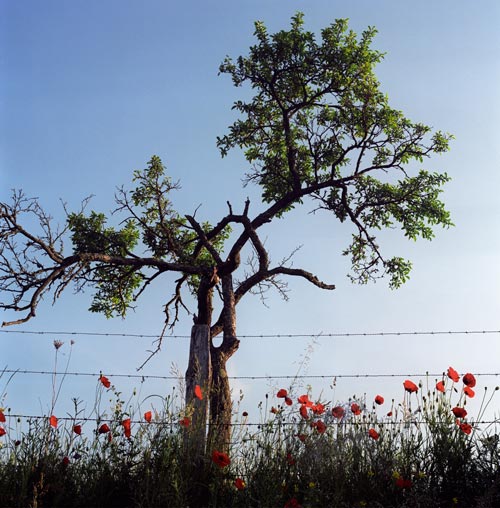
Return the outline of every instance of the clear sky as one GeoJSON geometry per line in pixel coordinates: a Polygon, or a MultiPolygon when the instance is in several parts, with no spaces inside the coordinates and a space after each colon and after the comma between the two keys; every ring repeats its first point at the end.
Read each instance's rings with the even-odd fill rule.
{"type": "MultiPolygon", "coordinates": [[[[230,105],[246,91],[233,88],[228,76],[218,76],[218,66],[226,55],[244,55],[253,41],[253,21],[263,20],[272,32],[288,27],[292,15],[300,9],[305,15],[306,28],[316,32],[338,18],[350,18],[350,26],[358,33],[371,24],[379,30],[373,46],[387,54],[376,72],[391,103],[411,119],[456,135],[449,153],[425,162],[424,169],[446,172],[453,178],[442,195],[457,227],[438,231],[435,241],[407,242],[396,230],[379,235],[385,252],[410,258],[414,264],[411,280],[401,289],[391,292],[386,282],[354,287],[347,278],[348,260],[341,256],[351,231],[325,215],[311,215],[309,205],[266,228],[267,244],[275,261],[302,245],[293,262],[338,287],[334,292],[324,292],[301,281],[291,281],[288,303],[271,293],[265,308],[256,297],[249,296],[238,307],[238,330],[240,335],[275,334],[500,329],[500,201],[500,154],[498,119],[500,115],[500,2],[491,0],[475,3],[464,0],[404,2],[397,0],[313,0],[169,1],[164,0],[0,1],[0,201],[8,200],[11,188],[23,188],[28,196],[36,196],[57,220],[64,220],[60,198],[75,210],[82,199],[93,193],[92,209],[110,212],[116,186],[130,185],[132,170],[142,168],[153,154],[160,155],[173,178],[182,182],[174,202],[182,213],[192,213],[199,204],[198,218],[215,221],[227,212],[227,199],[239,210],[248,194],[252,200],[251,210],[260,210],[258,190],[241,187],[246,160],[237,152],[222,161],[214,142],[235,118],[230,105]]],[[[442,372],[451,364],[460,372],[500,373],[500,335],[318,338],[309,359],[308,375],[442,372]]],[[[152,339],[2,334],[1,368],[51,370],[54,360],[53,338],[67,342],[59,352],[68,355],[70,338],[75,340],[69,370],[86,372],[133,373],[145,358],[152,339]]],[[[125,321],[87,313],[91,295],[65,294],[53,308],[48,301],[40,306],[37,318],[17,329],[150,334],[160,333],[163,321],[162,306],[172,293],[171,278],[167,277],[148,292],[125,321]]],[[[230,363],[230,376],[294,375],[312,339],[244,339],[230,363]]],[[[50,377],[16,375],[7,388],[6,404],[16,413],[46,413],[51,394],[50,377]]],[[[338,379],[334,393],[328,386],[332,381],[304,380],[327,400],[342,400],[365,391],[369,401],[377,393],[401,399],[401,379],[338,379]]],[[[184,372],[188,360],[188,340],[171,338],[141,373],[168,376],[173,361],[184,372]]],[[[56,411],[64,413],[75,396],[92,405],[95,379],[68,377],[64,382],[56,411]]],[[[244,406],[254,414],[257,403],[270,388],[269,383],[239,379],[232,386],[245,392],[244,406]]],[[[166,383],[149,380],[142,387],[143,393],[167,393],[166,383]]],[[[189,336],[192,319],[185,314],[174,333],[189,336]]],[[[497,377],[481,377],[479,386],[499,384],[497,377]]],[[[138,383],[113,380],[126,392],[138,383]]]]}

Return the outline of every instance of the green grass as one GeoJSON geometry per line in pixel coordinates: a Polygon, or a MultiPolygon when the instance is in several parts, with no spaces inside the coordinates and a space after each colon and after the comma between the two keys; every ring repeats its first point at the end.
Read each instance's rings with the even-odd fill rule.
{"type": "MultiPolygon", "coordinates": [[[[212,461],[210,449],[203,460],[193,458],[187,438],[193,430],[178,423],[188,412],[178,405],[174,396],[164,398],[149,423],[132,399],[126,402],[114,386],[107,389],[98,380],[95,405],[91,418],[85,420],[76,399],[74,413],[51,427],[49,417],[20,421],[5,410],[6,422],[0,424],[7,433],[0,437],[0,507],[120,507],[288,507],[489,507],[500,506],[500,455],[499,436],[494,425],[479,425],[464,417],[458,423],[472,423],[470,435],[458,426],[452,407],[467,407],[462,383],[448,380],[445,393],[420,387],[417,393],[402,392],[403,403],[378,405],[361,400],[342,403],[345,414],[341,419],[332,416],[332,406],[322,408],[310,393],[313,407],[305,408],[307,419],[300,414],[299,393],[293,394],[291,406],[275,395],[260,406],[261,422],[257,424],[247,422],[248,417],[235,411],[235,415],[229,465],[221,468],[212,461]],[[112,396],[111,409],[101,409],[101,398],[104,393],[112,396]],[[126,438],[121,421],[131,417],[131,438],[126,438]],[[351,409],[352,402],[360,405],[361,413],[355,416],[351,409]],[[82,423],[83,435],[77,435],[72,428],[82,423]],[[103,422],[109,426],[110,432],[98,433],[103,422]],[[375,439],[368,434],[371,428],[377,432],[375,439]]],[[[484,390],[483,402],[476,419],[480,419],[496,391],[484,390]]]]}

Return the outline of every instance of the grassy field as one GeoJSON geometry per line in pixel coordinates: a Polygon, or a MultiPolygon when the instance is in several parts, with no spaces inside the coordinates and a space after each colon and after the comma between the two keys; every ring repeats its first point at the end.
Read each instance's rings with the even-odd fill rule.
{"type": "Polygon", "coordinates": [[[145,413],[123,398],[118,388],[102,375],[98,380],[93,416],[84,418],[80,403],[75,400],[74,414],[58,419],[53,415],[24,421],[13,416],[15,409],[4,407],[0,414],[0,507],[120,507],[276,507],[283,508],[314,507],[500,507],[500,452],[498,428],[495,423],[478,424],[497,390],[477,386],[473,375],[459,376],[450,368],[437,383],[433,380],[429,387],[406,380],[401,388],[402,402],[386,401],[379,395],[372,401],[354,399],[332,406],[315,399],[314,393],[293,393],[293,388],[272,394],[260,406],[261,422],[250,422],[248,416],[235,409],[233,432],[229,453],[209,449],[201,460],[193,457],[188,438],[192,431],[189,408],[183,408],[173,396],[162,399],[162,408],[145,413]],[[472,420],[467,413],[467,399],[482,396],[481,410],[472,420]],[[101,409],[101,396],[113,401],[110,408],[101,409]]]}

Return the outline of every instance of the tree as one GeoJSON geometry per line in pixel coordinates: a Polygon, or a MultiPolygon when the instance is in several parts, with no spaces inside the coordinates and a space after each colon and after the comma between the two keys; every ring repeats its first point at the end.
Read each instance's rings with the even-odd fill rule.
{"type": "Polygon", "coordinates": [[[34,317],[40,300],[49,294],[55,301],[70,285],[80,291],[88,288],[94,291],[90,310],[110,316],[124,316],[151,283],[166,272],[178,273],[172,296],[165,304],[165,327],[174,327],[185,304],[185,290],[196,296],[195,325],[208,327],[211,339],[223,333],[221,346],[210,345],[210,373],[206,388],[210,406],[210,446],[224,450],[229,440],[231,417],[231,397],[225,363],[237,351],[236,306],[246,294],[286,284],[280,277],[300,277],[321,289],[333,290],[335,285],[327,284],[305,269],[290,267],[286,261],[273,266],[260,235],[263,226],[309,200],[316,210],[330,212],[335,220],[353,223],[352,243],[342,252],[352,260],[351,280],[362,283],[387,275],[392,289],[407,281],[412,264],[400,257],[385,258],[375,236],[377,230],[399,226],[406,237],[432,239],[434,227],[453,225],[439,195],[448,175],[415,169],[424,159],[447,150],[451,136],[407,119],[401,112],[390,107],[387,97],[381,92],[373,69],[384,55],[370,47],[376,31],[370,27],[359,36],[348,30],[347,20],[337,20],[321,32],[321,41],[303,27],[303,16],[299,13],[292,18],[291,28],[269,35],[262,21],[255,24],[256,43],[246,57],[224,59],[219,72],[230,75],[235,86],[250,85],[255,95],[248,101],[236,101],[233,107],[241,116],[217,142],[223,157],[235,146],[243,150],[250,167],[245,179],[260,186],[266,209],[252,217],[248,199],[238,214],[228,201],[228,213],[215,225],[199,221],[195,214],[182,216],[173,207],[169,196],[179,187],[166,174],[162,161],[154,155],[144,170],[134,172],[135,189],[119,189],[115,199],[124,219],[120,228],[109,227],[105,214],[86,211],[87,200],[78,212],[68,213],[65,226],[59,231],[36,199],[29,199],[15,190],[11,202],[0,204],[0,288],[3,294],[1,309],[24,313],[20,319],[4,322],[4,326],[23,323],[34,317]],[[252,248],[255,256],[249,274],[242,274],[241,252],[244,248],[252,248]],[[220,299],[220,308],[214,316],[213,297],[220,299]],[[35,232],[28,228],[34,218],[41,228],[35,232]],[[62,240],[70,240],[70,252],[65,251],[62,240]],[[146,249],[148,257],[138,254],[146,249]]]}

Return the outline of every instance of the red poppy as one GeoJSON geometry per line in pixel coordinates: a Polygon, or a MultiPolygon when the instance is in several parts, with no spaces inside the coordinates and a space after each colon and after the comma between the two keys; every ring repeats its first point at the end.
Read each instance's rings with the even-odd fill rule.
{"type": "Polygon", "coordinates": [[[381,395],[377,395],[374,400],[377,405],[382,405],[384,403],[384,399],[381,395]]]}
{"type": "Polygon", "coordinates": [[[312,410],[314,414],[319,415],[323,414],[325,410],[325,406],[323,404],[319,403],[318,403],[311,406],[311,410],[312,410]]]}
{"type": "Polygon", "coordinates": [[[395,483],[397,485],[396,486],[402,489],[408,489],[412,487],[412,483],[411,480],[407,479],[402,478],[404,477],[398,477],[395,483]]]}
{"type": "Polygon", "coordinates": [[[306,419],[308,418],[307,407],[307,406],[303,404],[300,408],[299,411],[302,417],[306,419]]]}
{"type": "Polygon", "coordinates": [[[296,498],[290,498],[284,506],[284,508],[302,508],[302,507],[296,498]]]}
{"type": "Polygon", "coordinates": [[[390,417],[394,414],[392,413],[394,412],[390,411],[387,413],[387,417],[390,417]]]}
{"type": "Polygon", "coordinates": [[[311,407],[313,404],[313,402],[309,400],[309,398],[307,394],[306,394],[299,397],[298,400],[299,403],[304,405],[308,407],[311,407]]]}
{"type": "Polygon", "coordinates": [[[188,428],[190,426],[191,422],[190,418],[188,417],[183,417],[179,422],[180,425],[186,428],[188,428]]]}
{"type": "Polygon", "coordinates": [[[102,375],[99,378],[99,380],[105,388],[110,388],[111,384],[108,378],[102,375]]]}
{"type": "Polygon", "coordinates": [[[289,395],[288,394],[287,390],[283,389],[280,389],[277,394],[277,397],[280,398],[285,398],[289,395]]]}
{"type": "Polygon", "coordinates": [[[74,425],[73,428],[73,432],[78,435],[81,435],[82,431],[82,429],[81,425],[74,425]]]}
{"type": "Polygon", "coordinates": [[[223,468],[229,465],[230,464],[230,460],[229,456],[225,453],[214,450],[212,453],[212,460],[215,464],[221,468],[223,468]]]}
{"type": "Polygon", "coordinates": [[[277,414],[279,412],[277,408],[273,406],[270,411],[273,414],[277,414]]]}
{"type": "Polygon", "coordinates": [[[200,386],[198,385],[196,385],[194,389],[194,393],[196,397],[200,400],[204,399],[203,398],[202,392],[200,386]]]}
{"type": "Polygon", "coordinates": [[[458,418],[465,418],[467,414],[467,412],[464,408],[458,407],[454,407],[452,410],[453,414],[458,418]]]}
{"type": "Polygon", "coordinates": [[[3,411],[0,410],[0,422],[2,423],[6,422],[6,419],[4,414],[3,411]]]}
{"type": "Polygon", "coordinates": [[[64,466],[68,466],[70,462],[70,459],[66,456],[62,459],[62,463],[64,466]]]}
{"type": "Polygon", "coordinates": [[[464,388],[464,392],[469,398],[473,398],[475,395],[474,389],[473,391],[469,386],[465,386],[464,388]]]}
{"type": "Polygon", "coordinates": [[[459,429],[460,427],[461,431],[468,435],[470,435],[472,431],[472,426],[469,424],[464,422],[459,424],[459,429]]]}
{"type": "Polygon", "coordinates": [[[289,406],[291,406],[293,403],[292,399],[289,397],[285,397],[285,404],[289,406]]]}
{"type": "Polygon", "coordinates": [[[326,431],[327,427],[323,421],[321,420],[316,421],[318,422],[314,422],[314,424],[311,424],[311,426],[316,428],[317,432],[320,434],[324,433],[326,431]]]}
{"type": "Polygon", "coordinates": [[[369,429],[368,433],[371,438],[375,440],[378,440],[380,436],[379,437],[379,433],[374,429],[373,428],[369,429]]]}
{"type": "Polygon", "coordinates": [[[460,377],[457,371],[450,366],[447,371],[447,376],[455,382],[458,382],[460,378],[460,377]]]}
{"type": "Polygon", "coordinates": [[[130,438],[131,436],[131,420],[132,419],[128,418],[124,420],[123,420],[121,424],[124,428],[124,431],[125,437],[130,438]]]}
{"type": "Polygon", "coordinates": [[[471,373],[466,373],[463,377],[463,383],[467,386],[471,388],[475,387],[476,383],[476,380],[473,374],[471,373]]]}
{"type": "Polygon", "coordinates": [[[247,417],[248,416],[248,412],[244,411],[242,414],[243,417],[247,417]]]}
{"type": "Polygon", "coordinates": [[[445,386],[443,381],[442,380],[438,382],[437,381],[436,388],[437,390],[442,393],[445,393],[445,386]]]}
{"type": "Polygon", "coordinates": [[[332,414],[335,418],[340,419],[344,417],[345,413],[345,412],[344,408],[340,406],[335,406],[337,407],[332,408],[332,414]]]}
{"type": "Polygon", "coordinates": [[[150,411],[148,411],[144,413],[144,418],[148,423],[151,422],[152,416],[152,412],[150,411]]]}
{"type": "Polygon", "coordinates": [[[410,393],[417,392],[418,390],[418,389],[417,385],[410,380],[405,380],[403,384],[406,391],[410,393]]]}
{"type": "Polygon", "coordinates": [[[295,465],[296,461],[291,454],[292,453],[288,453],[286,459],[288,464],[291,465],[295,465]]]}
{"type": "Polygon", "coordinates": [[[98,433],[101,434],[109,433],[110,431],[110,427],[106,424],[105,423],[101,425],[98,430],[98,433]]]}
{"type": "Polygon", "coordinates": [[[298,439],[302,442],[305,442],[306,438],[307,440],[307,435],[303,434],[297,434],[298,439]]]}
{"type": "Polygon", "coordinates": [[[0,437],[5,435],[6,433],[5,429],[2,427],[0,427],[0,437]]]}
{"type": "Polygon", "coordinates": [[[55,428],[57,428],[58,423],[58,419],[53,415],[51,415],[49,419],[50,425],[51,426],[55,428]]]}
{"type": "Polygon", "coordinates": [[[359,405],[356,403],[352,403],[351,406],[351,410],[354,415],[359,415],[361,414],[361,410],[359,405]]]}
{"type": "Polygon", "coordinates": [[[241,491],[245,489],[246,485],[244,481],[240,478],[236,478],[234,484],[237,490],[241,491]]]}

